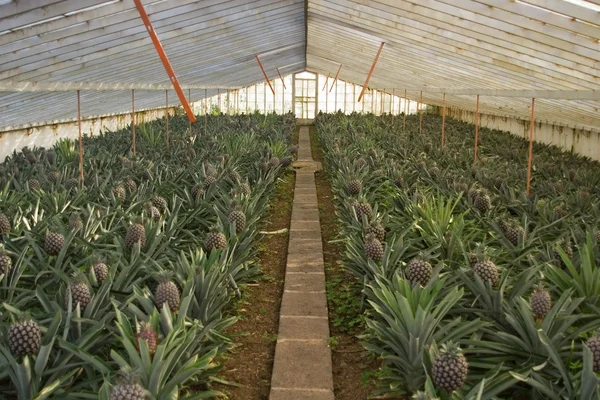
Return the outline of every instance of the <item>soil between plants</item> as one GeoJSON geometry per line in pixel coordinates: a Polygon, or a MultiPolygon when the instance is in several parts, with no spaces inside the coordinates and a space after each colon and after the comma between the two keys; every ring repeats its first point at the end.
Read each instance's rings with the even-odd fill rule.
{"type": "Polygon", "coordinates": [[[287,257],[290,224],[295,182],[295,173],[290,170],[283,175],[277,184],[274,195],[270,202],[269,214],[260,229],[269,232],[287,229],[285,233],[266,235],[260,242],[259,260],[262,268],[263,278],[254,285],[244,287],[242,299],[237,303],[237,310],[240,320],[224,333],[232,337],[235,347],[225,356],[219,360],[223,367],[218,377],[234,385],[213,385],[233,400],[267,400],[269,396],[272,371],[279,320],[279,314],[283,289],[287,257]]]}
{"type": "MultiPolygon", "coordinates": [[[[357,336],[364,332],[360,307],[360,291],[355,280],[342,269],[342,256],[345,250],[343,243],[331,242],[338,239],[338,228],[333,199],[333,194],[325,171],[320,171],[315,174],[322,236],[326,278],[330,333],[330,342],[332,353],[334,391],[336,400],[362,400],[367,399],[374,388],[371,377],[379,370],[380,361],[371,359],[368,353],[361,344],[357,336]]],[[[313,160],[324,162],[315,127],[310,127],[310,135],[313,160]]]]}

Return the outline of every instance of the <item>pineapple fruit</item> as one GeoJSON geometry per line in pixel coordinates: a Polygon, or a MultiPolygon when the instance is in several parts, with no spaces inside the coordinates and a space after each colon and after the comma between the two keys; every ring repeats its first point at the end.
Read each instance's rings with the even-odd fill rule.
{"type": "Polygon", "coordinates": [[[78,303],[82,312],[89,303],[90,303],[92,295],[89,287],[85,281],[79,277],[77,277],[70,282],[67,288],[65,295],[65,309],[68,309],[69,299],[72,298],[72,310],[76,310],[78,303]]]}
{"type": "Polygon", "coordinates": [[[164,304],[167,304],[167,306],[172,312],[176,312],[179,308],[180,304],[180,295],[179,290],[173,281],[169,278],[168,274],[163,276],[159,277],[157,286],[154,293],[155,302],[158,309],[161,310],[164,304]]]}
{"type": "Polygon", "coordinates": [[[130,249],[133,248],[136,243],[139,243],[140,248],[144,248],[146,244],[146,236],[145,229],[144,225],[137,223],[130,225],[127,228],[125,239],[125,246],[130,249]]]}
{"type": "Polygon", "coordinates": [[[139,352],[139,344],[140,340],[145,340],[147,343],[149,349],[150,355],[154,355],[158,344],[158,334],[154,330],[150,324],[146,322],[141,322],[138,331],[136,335],[136,340],[135,345],[139,352]]]}
{"type": "Polygon", "coordinates": [[[232,202],[231,210],[228,216],[228,221],[235,226],[236,233],[241,233],[245,229],[246,221],[246,216],[240,208],[236,202],[232,202]]]}
{"type": "Polygon", "coordinates": [[[552,301],[550,293],[544,288],[543,284],[538,284],[534,289],[530,297],[530,304],[532,312],[537,319],[542,319],[550,310],[552,306],[552,301]]]}
{"type": "Polygon", "coordinates": [[[5,214],[1,213],[0,214],[0,235],[7,235],[11,230],[11,225],[10,221],[5,214]]]}
{"type": "Polygon", "coordinates": [[[472,268],[475,274],[479,276],[483,281],[488,283],[492,286],[499,284],[500,277],[498,269],[492,261],[488,260],[484,260],[476,263],[472,268]]]}
{"type": "Polygon", "coordinates": [[[204,245],[205,251],[209,252],[215,249],[220,250],[226,248],[227,244],[227,240],[225,236],[217,227],[213,227],[207,235],[205,239],[204,245]]]}
{"type": "Polygon", "coordinates": [[[45,252],[50,255],[55,256],[59,254],[61,250],[65,245],[65,240],[63,235],[59,233],[53,232],[48,232],[45,238],[44,247],[45,252]]]}
{"type": "Polygon", "coordinates": [[[426,286],[430,280],[433,273],[433,269],[430,263],[420,258],[416,258],[411,260],[407,268],[406,272],[406,276],[408,280],[413,284],[418,284],[422,286],[426,286]]]}
{"type": "Polygon", "coordinates": [[[146,400],[147,398],[145,389],[141,386],[136,376],[130,373],[126,373],[120,380],[118,384],[114,386],[111,392],[110,400],[146,400]]]}
{"type": "Polygon", "coordinates": [[[11,325],[8,330],[8,342],[11,353],[16,357],[37,355],[39,351],[41,342],[41,330],[35,321],[27,319],[11,325]]]}
{"type": "Polygon", "coordinates": [[[468,372],[468,364],[466,359],[458,345],[451,342],[442,345],[438,356],[435,358],[432,369],[432,378],[436,387],[447,392],[452,392],[462,387],[466,380],[468,372]]]}
{"type": "Polygon", "coordinates": [[[366,257],[371,259],[376,262],[380,261],[383,257],[384,253],[384,249],[381,243],[374,234],[368,234],[365,238],[364,248],[364,252],[366,257]]]}
{"type": "Polygon", "coordinates": [[[600,372],[600,335],[597,334],[590,338],[586,342],[586,346],[590,349],[593,355],[593,368],[594,372],[600,372]]]}

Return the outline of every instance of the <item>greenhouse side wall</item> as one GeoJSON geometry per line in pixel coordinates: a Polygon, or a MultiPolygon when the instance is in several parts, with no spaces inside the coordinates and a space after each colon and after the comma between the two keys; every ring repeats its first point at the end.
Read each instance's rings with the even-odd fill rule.
{"type": "MultiPolygon", "coordinates": [[[[30,148],[37,147],[49,148],[62,138],[76,139],[78,136],[78,125],[76,121],[69,122],[50,124],[9,131],[0,132],[0,162],[4,161],[7,156],[13,153],[14,150],[19,150],[26,146],[30,148]]],[[[82,120],[82,135],[97,135],[102,131],[116,131],[125,128],[131,124],[131,113],[83,119],[82,120]]],[[[164,108],[136,112],[136,119],[137,123],[141,123],[164,117],[165,113],[164,108]]],[[[170,115],[174,115],[176,111],[175,107],[169,109],[170,115]]]]}
{"type": "MultiPolygon", "coordinates": [[[[595,160],[600,160],[600,131],[596,132],[551,124],[542,122],[537,122],[535,127],[534,136],[534,140],[543,143],[556,145],[562,148],[566,151],[577,153],[595,160]]],[[[481,127],[506,131],[528,140],[529,136],[529,120],[486,114],[480,114],[480,119],[481,127]]],[[[470,123],[475,123],[475,112],[456,108],[447,108],[447,116],[459,120],[470,123]]],[[[433,112],[441,114],[441,108],[435,107],[433,112]]]]}

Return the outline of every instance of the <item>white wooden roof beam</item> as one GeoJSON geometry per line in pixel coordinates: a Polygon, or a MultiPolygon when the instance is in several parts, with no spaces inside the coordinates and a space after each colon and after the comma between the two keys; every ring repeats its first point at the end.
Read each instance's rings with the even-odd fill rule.
{"type": "MultiPolygon", "coordinates": [[[[45,92],[85,90],[104,91],[109,91],[130,90],[134,89],[139,90],[172,90],[174,86],[166,84],[119,83],[83,82],[29,82],[7,81],[0,81],[0,91],[19,92],[45,92]]],[[[217,86],[209,84],[203,85],[191,85],[181,84],[182,89],[236,89],[239,87],[229,87],[217,86]]]]}

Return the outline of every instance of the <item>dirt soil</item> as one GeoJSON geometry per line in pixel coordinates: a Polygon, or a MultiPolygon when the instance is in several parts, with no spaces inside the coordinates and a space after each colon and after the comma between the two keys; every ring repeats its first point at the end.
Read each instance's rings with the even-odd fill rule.
{"type": "MultiPolygon", "coordinates": [[[[316,175],[316,180],[326,273],[330,331],[330,342],[332,350],[334,390],[336,400],[362,400],[367,399],[374,388],[372,378],[379,369],[379,362],[370,358],[368,352],[364,350],[357,336],[364,333],[364,328],[362,314],[360,310],[360,291],[355,280],[342,269],[342,258],[346,247],[341,243],[332,243],[338,236],[338,228],[333,199],[333,194],[325,171],[319,171],[316,175]]],[[[315,161],[324,162],[315,127],[311,127],[310,133],[311,137],[312,156],[315,161]]]]}
{"type": "Polygon", "coordinates": [[[291,215],[295,183],[295,174],[289,170],[277,185],[275,195],[271,201],[269,215],[260,230],[271,232],[287,228],[286,233],[267,235],[261,240],[259,257],[264,277],[255,285],[249,285],[243,289],[243,296],[237,305],[237,313],[240,317],[239,321],[227,330],[226,334],[233,338],[236,346],[232,351],[220,359],[223,368],[218,377],[234,385],[215,385],[215,389],[222,391],[232,400],[268,400],[279,321],[279,314],[283,289],[287,255],[291,215]]]}

